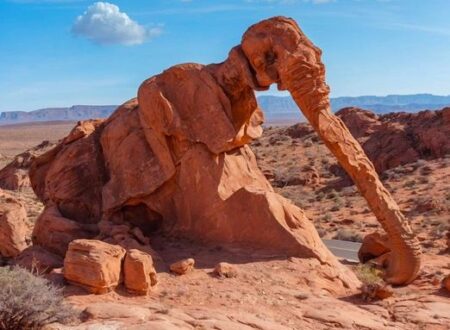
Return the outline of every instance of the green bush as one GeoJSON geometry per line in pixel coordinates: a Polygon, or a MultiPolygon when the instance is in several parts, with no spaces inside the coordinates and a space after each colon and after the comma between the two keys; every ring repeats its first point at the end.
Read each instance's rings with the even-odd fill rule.
{"type": "Polygon", "coordinates": [[[42,277],[36,276],[24,269],[17,267],[13,268],[3,267],[0,270],[0,330],[29,330],[42,328],[44,325],[56,322],[65,322],[72,319],[75,315],[72,309],[63,302],[63,296],[61,290],[54,286],[48,281],[42,277]]]}

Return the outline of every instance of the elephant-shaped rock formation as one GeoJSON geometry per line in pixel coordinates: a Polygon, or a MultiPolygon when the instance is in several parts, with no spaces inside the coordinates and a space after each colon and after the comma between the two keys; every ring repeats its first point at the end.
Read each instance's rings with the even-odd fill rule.
{"type": "Polygon", "coordinates": [[[372,165],[345,126],[330,111],[324,67],[320,60],[320,50],[311,43],[292,19],[275,17],[252,26],[244,35],[242,44],[233,48],[223,63],[210,65],[188,64],[177,65],[147,80],[139,87],[138,97],[121,106],[105,121],[95,120],[82,122],[55,148],[34,160],[30,172],[32,186],[46,207],[37,224],[33,236],[34,243],[60,253],[46,230],[52,224],[38,225],[50,218],[58,219],[59,236],[66,246],[72,238],[91,238],[96,228],[97,237],[105,241],[129,246],[135,244],[139,235],[129,236],[137,230],[146,237],[156,231],[190,238],[198,241],[259,250],[276,254],[318,259],[320,263],[332,266],[336,272],[333,276],[340,278],[349,287],[355,287],[358,282],[352,273],[338,263],[321,241],[314,227],[302,210],[275,192],[258,167],[248,143],[262,134],[263,115],[257,104],[254,91],[267,89],[273,83],[290,92],[307,118],[353,179],[392,240],[392,258],[387,279],[396,284],[409,283],[418,272],[420,252],[414,236],[395,202],[380,182],[372,165]],[[61,236],[65,225],[69,231],[61,236]]]}

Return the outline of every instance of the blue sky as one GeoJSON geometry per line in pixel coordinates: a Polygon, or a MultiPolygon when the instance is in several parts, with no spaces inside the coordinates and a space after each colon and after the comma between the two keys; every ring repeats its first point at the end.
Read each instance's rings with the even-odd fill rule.
{"type": "Polygon", "coordinates": [[[239,43],[242,34],[248,26],[262,19],[277,15],[290,16],[297,20],[303,30],[323,51],[323,59],[327,67],[327,80],[334,96],[346,96],[427,93],[450,95],[450,1],[446,0],[238,0],[217,1],[197,0],[111,0],[101,6],[93,5],[95,1],[75,0],[0,0],[0,111],[17,110],[31,110],[44,107],[67,106],[75,104],[119,104],[136,95],[137,88],[142,81],[172,65],[183,62],[209,63],[222,61],[233,46],[239,43]],[[100,27],[92,17],[105,14],[105,10],[113,10],[100,27]]]}

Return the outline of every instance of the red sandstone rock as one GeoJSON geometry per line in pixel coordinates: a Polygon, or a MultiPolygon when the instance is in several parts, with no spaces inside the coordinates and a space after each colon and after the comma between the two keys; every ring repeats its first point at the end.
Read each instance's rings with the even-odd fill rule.
{"type": "Polygon", "coordinates": [[[40,246],[60,256],[64,256],[70,242],[76,239],[85,238],[93,238],[96,234],[97,230],[95,225],[85,224],[63,217],[56,206],[48,206],[43,212],[36,221],[33,231],[32,238],[34,245],[40,246]]]}
{"type": "Polygon", "coordinates": [[[138,250],[133,249],[127,251],[123,267],[124,273],[124,285],[130,292],[143,295],[147,294],[151,287],[157,284],[156,272],[153,265],[153,261],[150,255],[138,250]]]}
{"type": "Polygon", "coordinates": [[[184,259],[176,262],[170,265],[170,270],[175,273],[179,275],[183,275],[193,270],[194,268],[195,260],[191,258],[187,258],[189,259],[184,259]]]}
{"type": "Polygon", "coordinates": [[[0,170],[0,188],[11,190],[17,190],[22,188],[31,186],[30,180],[28,175],[28,171],[33,159],[44,153],[55,146],[55,144],[48,141],[44,141],[39,145],[16,156],[12,162],[0,170]]]}
{"type": "Polygon", "coordinates": [[[27,220],[27,215],[24,206],[18,201],[8,194],[0,190],[0,256],[7,257],[15,257],[29,245],[26,240],[30,235],[30,230],[26,222],[27,220]]]}
{"type": "Polygon", "coordinates": [[[361,288],[363,299],[367,300],[367,301],[387,299],[393,295],[393,291],[391,287],[386,285],[376,283],[374,284],[366,284],[361,288]]]}
{"type": "Polygon", "coordinates": [[[125,255],[125,249],[119,246],[109,244],[95,240],[78,239],[71,242],[67,251],[64,261],[64,277],[70,283],[84,288],[93,293],[98,294],[105,293],[112,290],[122,281],[121,272],[122,262],[125,255]]]}
{"type": "Polygon", "coordinates": [[[102,121],[98,120],[90,120],[88,121],[80,122],[64,140],[54,148],[34,160],[30,168],[30,179],[34,190],[38,197],[48,205],[56,204],[62,216],[82,224],[98,223],[101,212],[101,190],[105,173],[103,161],[99,158],[100,147],[98,142],[102,121]]]}
{"type": "Polygon", "coordinates": [[[450,152],[450,119],[450,108],[434,111],[422,111],[418,113],[395,113],[378,116],[369,111],[356,108],[344,108],[336,113],[343,121],[352,133],[358,140],[379,173],[397,166],[415,162],[419,159],[431,159],[442,157],[450,152]]]}
{"type": "Polygon", "coordinates": [[[219,262],[215,267],[213,273],[218,276],[221,277],[232,278],[237,276],[237,272],[236,267],[228,263],[224,262],[219,262]]]}
{"type": "Polygon", "coordinates": [[[390,244],[387,235],[385,235],[375,232],[364,237],[362,244],[358,252],[358,256],[359,260],[363,263],[381,256],[391,251],[390,244]]]}
{"type": "Polygon", "coordinates": [[[443,280],[442,282],[443,286],[446,290],[450,292],[450,275],[447,275],[443,280]]]}

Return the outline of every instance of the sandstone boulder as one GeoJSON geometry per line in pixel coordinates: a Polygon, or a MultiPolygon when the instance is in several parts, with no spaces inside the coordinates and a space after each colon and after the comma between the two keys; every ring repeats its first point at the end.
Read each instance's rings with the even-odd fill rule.
{"type": "Polygon", "coordinates": [[[367,155],[371,159],[379,173],[397,166],[415,162],[420,159],[431,159],[443,157],[450,152],[450,143],[448,137],[450,133],[450,106],[441,110],[433,111],[423,111],[416,113],[394,113],[378,116],[369,111],[357,108],[344,108],[336,113],[343,121],[355,137],[357,137],[367,155]]]}
{"type": "Polygon", "coordinates": [[[126,251],[122,247],[105,243],[100,241],[94,240],[79,239],[72,241],[69,245],[64,261],[64,277],[71,284],[82,287],[93,293],[98,294],[105,293],[112,290],[120,284],[122,280],[121,273],[122,262],[126,251]]]}
{"type": "Polygon", "coordinates": [[[189,259],[184,259],[176,262],[170,265],[170,270],[176,274],[181,275],[183,275],[193,270],[194,269],[195,261],[193,258],[187,258],[189,259]]]}
{"type": "Polygon", "coordinates": [[[371,284],[364,284],[361,289],[362,294],[362,298],[367,301],[380,300],[386,299],[392,296],[394,293],[391,287],[387,285],[378,283],[373,283],[371,284]]]}
{"type": "Polygon", "coordinates": [[[132,249],[127,251],[123,267],[124,275],[124,284],[129,292],[146,295],[150,289],[157,284],[156,272],[153,265],[153,261],[151,256],[139,250],[132,249]]]}
{"type": "Polygon", "coordinates": [[[0,188],[11,190],[17,190],[22,188],[31,186],[30,180],[28,174],[29,168],[32,162],[35,158],[53,148],[56,144],[52,143],[48,141],[44,141],[39,145],[24,152],[14,157],[13,161],[0,170],[0,188]]]}
{"type": "Polygon", "coordinates": [[[33,160],[29,173],[33,189],[38,197],[48,206],[55,205],[63,217],[83,224],[96,224],[99,220],[101,209],[101,189],[105,174],[102,159],[98,157],[100,147],[98,142],[103,120],[89,120],[78,123],[68,136],[55,147],[33,160]]]}
{"type": "Polygon", "coordinates": [[[217,264],[214,269],[213,272],[216,276],[221,277],[232,278],[237,276],[237,271],[236,267],[228,263],[224,262],[221,262],[217,264]]]}
{"type": "Polygon", "coordinates": [[[381,256],[391,251],[390,246],[387,235],[385,235],[375,232],[364,237],[362,244],[358,252],[358,256],[359,260],[363,263],[381,256]]]}
{"type": "Polygon", "coordinates": [[[97,233],[97,226],[95,225],[85,224],[63,217],[56,206],[48,206],[39,217],[36,221],[32,235],[33,244],[44,248],[51,252],[63,257],[67,250],[69,243],[76,239],[85,238],[93,238],[97,233]]]}
{"type": "Polygon", "coordinates": [[[30,234],[30,230],[27,224],[27,214],[25,209],[21,202],[20,202],[8,194],[0,190],[0,256],[7,257],[15,257],[28,246],[27,239],[29,239],[30,234]]]}

